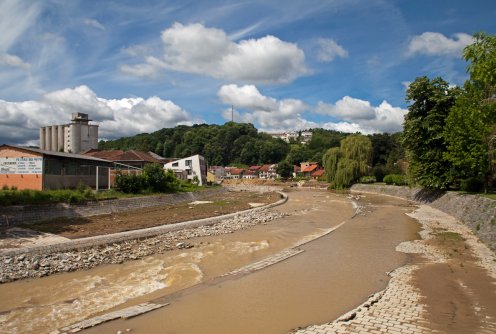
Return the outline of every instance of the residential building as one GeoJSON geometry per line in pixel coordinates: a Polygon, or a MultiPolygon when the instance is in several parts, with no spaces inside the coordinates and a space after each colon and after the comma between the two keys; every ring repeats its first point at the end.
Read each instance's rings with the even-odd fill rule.
{"type": "Polygon", "coordinates": [[[256,172],[248,169],[245,169],[242,176],[243,179],[254,179],[258,178],[258,176],[256,172]]]}
{"type": "Polygon", "coordinates": [[[165,170],[173,170],[175,174],[181,175],[179,174],[185,175],[187,180],[191,181],[191,182],[197,179],[200,186],[205,185],[207,181],[207,170],[204,157],[200,155],[196,155],[185,158],[176,160],[165,164],[164,167],[165,170]]]}
{"type": "Polygon", "coordinates": [[[302,144],[306,144],[307,143],[311,140],[312,136],[312,132],[310,131],[289,131],[291,132],[276,133],[272,133],[268,134],[270,135],[274,138],[278,138],[283,140],[288,143],[291,141],[295,141],[299,140],[302,144]]]}
{"type": "Polygon", "coordinates": [[[114,164],[110,161],[102,159],[84,155],[60,152],[14,146],[10,145],[0,145],[0,186],[14,187],[20,190],[25,189],[41,190],[71,188],[75,188],[81,183],[94,188],[103,189],[108,188],[110,177],[110,171],[114,164]]]}
{"type": "Polygon", "coordinates": [[[259,178],[262,179],[275,179],[277,176],[276,170],[277,166],[277,164],[264,164],[259,170],[258,168],[259,178]]]}
{"type": "Polygon", "coordinates": [[[210,166],[208,172],[212,175],[211,178],[213,180],[208,179],[208,177],[207,176],[207,181],[210,182],[220,182],[226,175],[226,168],[225,168],[221,166],[210,166]]]}
{"type": "Polygon", "coordinates": [[[321,169],[321,168],[318,163],[314,162],[302,162],[301,165],[301,170],[300,172],[303,176],[308,177],[312,177],[312,173],[316,171],[321,169]]]}
{"type": "Polygon", "coordinates": [[[325,171],[324,169],[320,169],[315,171],[311,174],[311,176],[312,178],[318,180],[319,180],[324,178],[325,171]]]}
{"type": "Polygon", "coordinates": [[[244,171],[244,169],[238,168],[226,168],[226,174],[225,179],[241,179],[243,175],[244,171]]]}
{"type": "Polygon", "coordinates": [[[98,149],[98,125],[93,124],[89,124],[90,120],[88,114],[80,113],[72,113],[72,118],[71,123],[67,124],[42,127],[40,129],[40,150],[73,153],[77,154],[92,149],[98,149]]]}

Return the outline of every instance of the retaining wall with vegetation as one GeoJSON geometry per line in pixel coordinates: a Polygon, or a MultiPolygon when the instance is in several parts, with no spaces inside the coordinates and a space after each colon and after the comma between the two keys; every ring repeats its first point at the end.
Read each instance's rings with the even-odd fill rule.
{"type": "Polygon", "coordinates": [[[496,251],[496,201],[476,195],[462,194],[454,192],[430,191],[425,189],[396,186],[365,184],[354,184],[351,189],[352,192],[372,193],[381,194],[404,198],[418,203],[425,204],[442,211],[458,219],[468,226],[478,237],[482,241],[494,251],[496,251]]]}
{"type": "Polygon", "coordinates": [[[211,195],[227,191],[225,188],[208,189],[192,192],[178,193],[117,199],[109,200],[94,201],[83,204],[67,204],[63,203],[38,205],[21,205],[0,207],[0,227],[14,226],[22,223],[40,221],[60,217],[84,217],[96,215],[127,211],[135,209],[180,203],[182,202],[198,200],[211,195]]]}

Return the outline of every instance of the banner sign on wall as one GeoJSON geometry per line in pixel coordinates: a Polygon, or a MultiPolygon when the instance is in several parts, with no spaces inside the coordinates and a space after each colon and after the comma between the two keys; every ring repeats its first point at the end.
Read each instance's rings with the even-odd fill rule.
{"type": "Polygon", "coordinates": [[[43,158],[39,157],[27,157],[25,158],[0,158],[0,174],[41,174],[42,172],[43,158]]]}

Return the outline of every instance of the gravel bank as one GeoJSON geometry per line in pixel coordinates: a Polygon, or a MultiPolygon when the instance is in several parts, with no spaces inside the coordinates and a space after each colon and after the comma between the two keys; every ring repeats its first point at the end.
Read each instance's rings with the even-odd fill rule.
{"type": "Polygon", "coordinates": [[[158,253],[163,253],[167,251],[179,248],[190,248],[194,246],[186,241],[197,237],[223,235],[259,224],[263,224],[286,215],[261,208],[261,209],[246,212],[212,225],[169,232],[155,237],[144,239],[137,239],[84,249],[44,254],[31,253],[14,255],[6,255],[0,256],[0,284],[25,278],[49,276],[55,273],[89,269],[102,264],[115,264],[138,259],[158,253]]]}

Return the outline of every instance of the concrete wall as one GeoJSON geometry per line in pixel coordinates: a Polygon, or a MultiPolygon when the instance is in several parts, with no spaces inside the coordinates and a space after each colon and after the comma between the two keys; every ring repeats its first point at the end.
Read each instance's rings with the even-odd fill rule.
{"type": "Polygon", "coordinates": [[[62,204],[40,205],[26,205],[1,207],[0,216],[0,227],[10,226],[14,226],[22,223],[40,221],[58,217],[82,217],[126,211],[140,208],[157,206],[171,204],[200,199],[213,194],[228,191],[223,188],[217,188],[188,193],[167,194],[163,195],[140,197],[91,202],[84,204],[62,204]]]}
{"type": "Polygon", "coordinates": [[[394,186],[357,184],[351,187],[351,192],[372,193],[381,194],[404,198],[418,203],[425,204],[442,211],[458,219],[468,226],[474,233],[481,240],[493,250],[496,250],[496,201],[475,195],[460,194],[453,192],[436,192],[428,191],[424,189],[394,186]]]}

